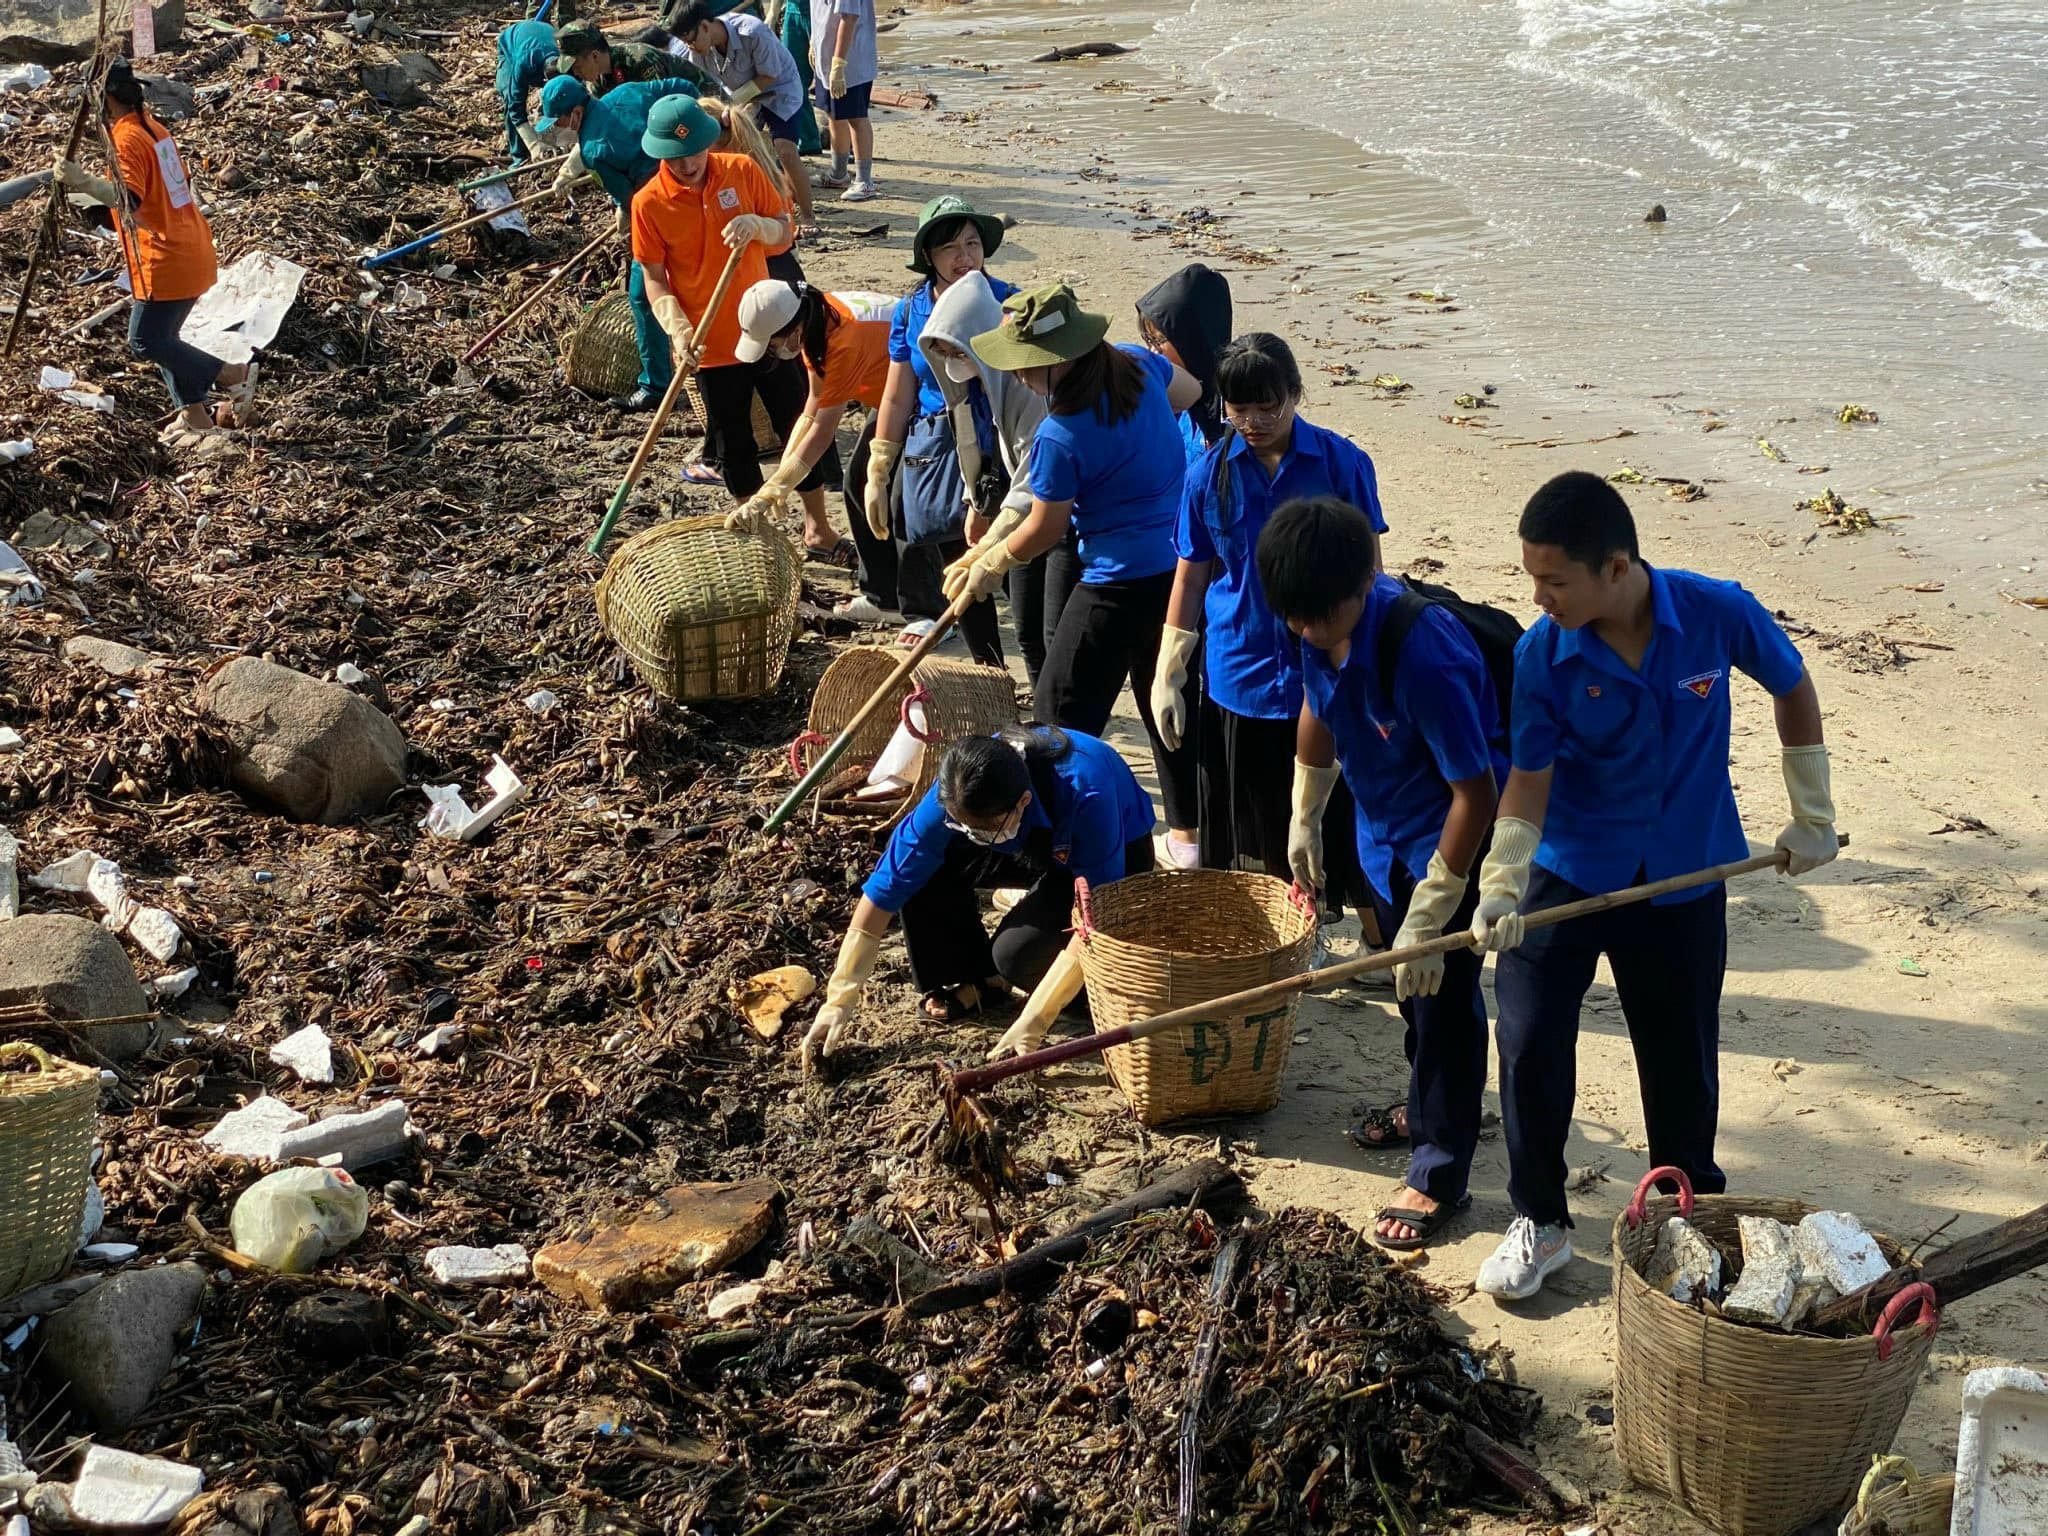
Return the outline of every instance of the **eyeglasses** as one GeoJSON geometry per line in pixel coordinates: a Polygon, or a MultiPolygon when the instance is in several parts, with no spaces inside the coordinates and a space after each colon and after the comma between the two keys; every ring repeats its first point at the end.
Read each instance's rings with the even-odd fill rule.
{"type": "Polygon", "coordinates": [[[1018,811],[1009,816],[1000,827],[993,829],[969,826],[951,816],[944,817],[944,825],[950,831],[960,834],[978,846],[993,847],[1013,839],[1021,829],[1022,812],[1018,811]]]}
{"type": "Polygon", "coordinates": [[[1287,417],[1292,406],[1284,404],[1275,409],[1263,410],[1247,410],[1226,403],[1222,413],[1230,423],[1242,430],[1248,428],[1256,430],[1269,429],[1278,425],[1287,417]]]}

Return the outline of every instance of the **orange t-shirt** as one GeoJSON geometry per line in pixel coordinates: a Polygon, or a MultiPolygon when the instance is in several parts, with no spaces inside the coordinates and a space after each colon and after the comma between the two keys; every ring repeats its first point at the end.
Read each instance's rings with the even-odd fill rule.
{"type": "Polygon", "coordinates": [[[124,231],[122,241],[135,297],[142,300],[171,301],[197,298],[212,287],[217,277],[217,260],[211,231],[190,188],[178,151],[166,129],[146,123],[143,112],[127,113],[111,125],[111,136],[119,164],[119,175],[132,200],[136,249],[131,249],[124,231]]]}
{"type": "MultiPolygon", "coordinates": [[[[660,268],[687,316],[696,324],[708,306],[730,253],[720,237],[725,225],[740,214],[755,214],[788,222],[791,216],[783,197],[759,167],[746,156],[711,153],[702,185],[687,189],[667,174],[667,161],[634,195],[631,214],[632,254],[644,268],[660,268]]],[[[703,342],[701,365],[707,367],[734,365],[740,331],[737,299],[752,283],[766,280],[768,248],[755,241],[745,246],[726,300],[703,342]]]]}
{"type": "Polygon", "coordinates": [[[892,320],[886,315],[878,320],[860,319],[838,296],[828,293],[822,297],[839,322],[827,331],[825,371],[820,375],[805,362],[811,375],[813,393],[822,406],[833,409],[853,401],[871,409],[879,407],[890,363],[888,348],[892,320]]]}

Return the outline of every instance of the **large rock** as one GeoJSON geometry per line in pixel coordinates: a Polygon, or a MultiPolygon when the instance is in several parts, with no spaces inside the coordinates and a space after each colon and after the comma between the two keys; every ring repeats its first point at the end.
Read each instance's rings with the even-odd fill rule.
{"type": "Polygon", "coordinates": [[[79,635],[65,639],[60,652],[66,660],[92,664],[113,678],[130,679],[152,675],[162,670],[163,661],[149,652],[99,636],[79,635]]]}
{"type": "Polygon", "coordinates": [[[563,1240],[543,1248],[533,1259],[533,1273],[553,1292],[601,1310],[616,1310],[664,1297],[688,1280],[719,1271],[747,1254],[768,1232],[781,1194],[774,1179],[760,1178],[733,1184],[697,1183],[672,1187],[631,1220],[601,1228],[588,1238],[563,1240]]]}
{"type": "Polygon", "coordinates": [[[333,823],[378,810],[404,783],[406,742],[396,726],[371,704],[347,689],[254,657],[237,657],[219,668],[201,685],[200,706],[224,722],[237,750],[232,782],[246,794],[274,803],[298,821],[333,823]]]}
{"type": "MultiPolygon", "coordinates": [[[[65,914],[31,914],[0,922],[0,1007],[39,1003],[54,1017],[70,1021],[147,1015],[150,1005],[119,939],[91,919],[65,914]]],[[[90,1042],[103,1053],[118,1060],[138,1054],[148,1046],[153,1028],[145,1018],[134,1023],[93,1030],[90,1042]]]]}
{"type": "Polygon", "coordinates": [[[44,1331],[43,1367],[68,1386],[72,1399],[102,1431],[118,1431],[142,1415],[172,1362],[179,1342],[197,1311],[207,1283],[199,1265],[185,1263],[127,1272],[116,1276],[47,1321],[44,1331]]]}
{"type": "MultiPolygon", "coordinates": [[[[98,0],[0,0],[0,62],[36,62],[49,67],[86,60],[94,54],[98,0]]],[[[184,0],[165,0],[152,6],[156,44],[161,50],[178,41],[186,14],[184,0]]],[[[117,35],[130,31],[128,6],[109,7],[109,30],[117,35]]]]}

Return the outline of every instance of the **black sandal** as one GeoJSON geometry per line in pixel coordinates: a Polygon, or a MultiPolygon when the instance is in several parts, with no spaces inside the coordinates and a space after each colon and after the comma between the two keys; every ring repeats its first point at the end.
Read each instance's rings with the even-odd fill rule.
{"type": "Polygon", "coordinates": [[[822,549],[805,545],[805,556],[808,560],[846,571],[852,571],[858,568],[858,549],[849,538],[841,538],[837,544],[830,549],[822,549]]]}
{"type": "Polygon", "coordinates": [[[921,1013],[927,1023],[951,1023],[980,1014],[983,1010],[982,992],[978,984],[968,983],[957,987],[936,989],[925,993],[921,1001],[921,1013]]]}
{"type": "Polygon", "coordinates": [[[1397,1113],[1405,1115],[1406,1104],[1404,1099],[1382,1107],[1365,1110],[1347,1133],[1348,1139],[1362,1150],[1377,1152],[1400,1148],[1409,1145],[1410,1135],[1396,1120],[1397,1113]]]}
{"type": "Polygon", "coordinates": [[[1452,1220],[1470,1209],[1471,1198],[1469,1193],[1454,1203],[1440,1203],[1434,1211],[1426,1212],[1404,1207],[1384,1206],[1376,1213],[1373,1230],[1368,1234],[1375,1244],[1390,1252],[1410,1252],[1426,1247],[1452,1220]],[[1412,1229],[1416,1234],[1413,1238],[1401,1239],[1381,1236],[1376,1228],[1381,1221],[1397,1222],[1412,1229]]]}

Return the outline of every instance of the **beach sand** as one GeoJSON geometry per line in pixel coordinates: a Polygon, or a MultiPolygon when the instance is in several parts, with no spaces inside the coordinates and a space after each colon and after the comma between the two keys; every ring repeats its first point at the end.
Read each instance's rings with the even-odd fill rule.
{"type": "MultiPolygon", "coordinates": [[[[1356,148],[1247,118],[1216,119],[1194,100],[1156,104],[1193,160],[1225,133],[1259,174],[1245,180],[1206,160],[1207,195],[1120,173],[1067,118],[1123,60],[1040,70],[1041,87],[970,115],[946,110],[878,114],[880,201],[855,209],[825,205],[835,231],[889,222],[887,241],[858,242],[812,257],[813,277],[836,287],[908,287],[903,260],[918,205],[952,191],[1017,220],[991,270],[1021,285],[1065,279],[1132,340],[1134,297],[1188,259],[1207,259],[1233,282],[1237,330],[1270,329],[1290,339],[1312,380],[1304,414],[1354,437],[1377,461],[1388,520],[1387,563],[1533,618],[1513,526],[1522,501],[1543,478],[1570,467],[1612,473],[1623,463],[1704,485],[1706,499],[1684,503],[1655,481],[1628,489],[1651,562],[1741,579],[1783,619],[1807,658],[1825,707],[1840,825],[1854,844],[1836,864],[1798,883],[1758,874],[1730,887],[1720,1155],[1734,1190],[1847,1209],[1912,1246],[1940,1227],[1945,1242],[2036,1205],[2048,1183],[2048,1081],[2039,1069],[2048,945],[2048,818],[2041,797],[2044,614],[2001,601],[1892,530],[1819,537],[1782,488],[1792,469],[1760,458],[1755,479],[1709,477],[1697,415],[1604,396],[1597,378],[1563,402],[1527,398],[1460,309],[1401,296],[1429,279],[1411,253],[1355,253],[1337,278],[1313,261],[1247,262],[1242,247],[1294,249],[1356,148]],[[1199,201],[1223,217],[1194,238],[1165,234],[1161,220],[1199,201]],[[1326,371],[1349,366],[1356,381],[1395,372],[1412,387],[1395,396],[1326,371]],[[1501,387],[1478,412],[1452,403],[1490,382],[1501,387]]],[[[1502,1308],[1468,1286],[1510,1216],[1498,1129],[1488,1129],[1474,1171],[1474,1210],[1422,1264],[1474,1341],[1510,1348],[1517,1375],[1546,1399],[1539,1449],[1548,1469],[1583,1492],[1614,1531],[1655,1536],[1700,1528],[1624,1483],[1597,1411],[1611,1402],[1610,1226],[1647,1165],[1640,1107],[1619,1006],[1604,966],[1586,1006],[1573,1140],[1577,1259],[1534,1303],[1502,1308]]],[[[1266,1206],[1321,1205],[1364,1227],[1402,1174],[1401,1157],[1360,1153],[1343,1136],[1355,1105],[1405,1093],[1400,1024],[1387,989],[1349,987],[1304,1005],[1281,1104],[1266,1116],[1128,1140],[1127,1158],[1156,1164],[1229,1139],[1266,1206]]],[[[1962,1376],[1978,1366],[2048,1360],[2048,1279],[2035,1273],[1961,1303],[1946,1317],[1898,1447],[1928,1469],[1952,1466],[1962,1376]]],[[[1767,849],[1786,811],[1767,696],[1746,679],[1736,685],[1733,777],[1753,845],[1767,849]]],[[[914,16],[890,39],[885,84],[931,84],[915,63],[980,46],[919,38],[914,16]]],[[[1099,1071],[1058,1070],[1048,1085],[1079,1112],[1115,1111],[1099,1071]]],[[[1045,45],[1121,34],[1067,22],[1045,45]]],[[[1150,762],[1129,719],[1119,737],[1149,783],[1150,762]]],[[[907,1007],[864,1028],[917,1027],[907,1007]]]]}

